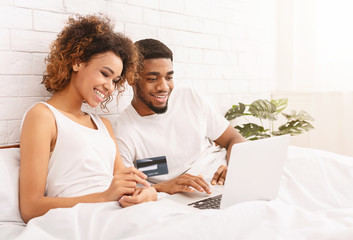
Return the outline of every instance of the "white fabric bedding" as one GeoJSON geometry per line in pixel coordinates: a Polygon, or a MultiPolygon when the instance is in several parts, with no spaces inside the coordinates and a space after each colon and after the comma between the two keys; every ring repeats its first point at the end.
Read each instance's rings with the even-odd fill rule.
{"type": "Polygon", "coordinates": [[[331,239],[353,239],[353,158],[318,150],[290,146],[278,198],[270,202],[262,201],[250,202],[238,204],[223,210],[196,210],[161,197],[157,202],[150,202],[123,209],[115,202],[91,204],[79,204],[72,208],[60,209],[53,209],[43,216],[31,220],[25,228],[18,223],[0,223],[0,239],[12,239],[5,236],[19,236],[15,239],[181,239],[286,239],[308,239],[312,240],[331,239]]]}

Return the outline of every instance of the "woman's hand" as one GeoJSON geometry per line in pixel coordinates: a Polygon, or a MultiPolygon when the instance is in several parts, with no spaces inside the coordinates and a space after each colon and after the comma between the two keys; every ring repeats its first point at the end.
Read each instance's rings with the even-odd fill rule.
{"type": "Polygon", "coordinates": [[[109,188],[103,193],[105,201],[116,201],[120,199],[123,195],[133,195],[136,190],[137,184],[138,183],[150,188],[150,184],[145,180],[148,177],[140,171],[133,167],[128,167],[130,168],[125,168],[116,172],[112,180],[109,188]]]}
{"type": "Polygon", "coordinates": [[[122,207],[126,207],[138,204],[144,202],[152,201],[156,201],[157,199],[157,191],[152,187],[148,187],[146,188],[137,188],[134,193],[130,196],[123,196],[119,201],[122,207]]]}

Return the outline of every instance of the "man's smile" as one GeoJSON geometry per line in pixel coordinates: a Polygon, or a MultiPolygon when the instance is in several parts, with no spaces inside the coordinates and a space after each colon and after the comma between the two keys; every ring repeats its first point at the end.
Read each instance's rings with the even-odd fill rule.
{"type": "Polygon", "coordinates": [[[164,102],[165,104],[168,98],[169,94],[151,94],[151,96],[153,96],[155,100],[159,103],[163,104],[164,102]]]}

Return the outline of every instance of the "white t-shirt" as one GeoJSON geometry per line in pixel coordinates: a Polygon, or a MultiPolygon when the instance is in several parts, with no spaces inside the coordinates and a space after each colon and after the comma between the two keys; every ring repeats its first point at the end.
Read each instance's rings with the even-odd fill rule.
{"type": "Polygon", "coordinates": [[[226,151],[215,146],[213,141],[220,137],[230,123],[221,115],[215,112],[205,100],[193,90],[189,88],[175,88],[170,96],[167,113],[161,114],[155,114],[142,117],[139,115],[131,104],[121,114],[118,118],[114,129],[120,154],[126,166],[133,166],[133,161],[145,158],[161,156],[166,156],[169,174],[155,177],[149,179],[150,181],[155,182],[165,181],[176,177],[186,172],[193,174],[203,174],[205,178],[212,177],[214,173],[221,164],[226,164],[226,151]]]}

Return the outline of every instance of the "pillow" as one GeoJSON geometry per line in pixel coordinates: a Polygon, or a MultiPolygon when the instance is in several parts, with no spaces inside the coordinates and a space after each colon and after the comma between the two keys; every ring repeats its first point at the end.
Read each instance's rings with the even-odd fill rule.
{"type": "Polygon", "coordinates": [[[20,213],[19,208],[19,201],[18,197],[19,193],[19,177],[20,155],[20,148],[7,148],[5,149],[0,149],[0,200],[0,223],[14,222],[18,222],[23,223],[20,213]]]}

